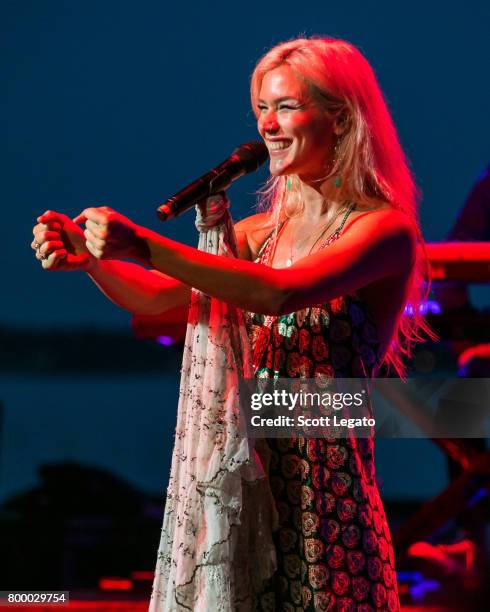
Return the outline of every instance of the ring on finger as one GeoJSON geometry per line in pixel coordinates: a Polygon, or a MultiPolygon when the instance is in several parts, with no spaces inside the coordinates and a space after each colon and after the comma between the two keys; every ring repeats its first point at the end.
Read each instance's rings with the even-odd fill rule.
{"type": "Polygon", "coordinates": [[[41,245],[37,242],[33,242],[35,243],[33,245],[34,249],[38,250],[39,249],[41,245]]]}

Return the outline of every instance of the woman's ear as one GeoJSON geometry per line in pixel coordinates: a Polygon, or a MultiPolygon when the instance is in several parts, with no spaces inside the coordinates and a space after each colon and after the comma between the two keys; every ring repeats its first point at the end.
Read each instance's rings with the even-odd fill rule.
{"type": "Polygon", "coordinates": [[[350,121],[350,117],[347,109],[345,108],[337,113],[334,118],[333,127],[334,132],[337,136],[341,136],[345,133],[349,126],[350,121]]]}

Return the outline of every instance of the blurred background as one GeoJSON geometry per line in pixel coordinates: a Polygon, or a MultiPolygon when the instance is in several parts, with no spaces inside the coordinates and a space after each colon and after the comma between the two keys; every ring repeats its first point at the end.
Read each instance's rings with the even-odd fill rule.
{"type": "MultiPolygon", "coordinates": [[[[29,246],[36,217],[49,208],[74,216],[89,205],[107,205],[170,237],[194,245],[198,242],[192,213],[162,225],[154,214],[157,206],[183,186],[227,157],[237,145],[258,138],[249,100],[249,78],[256,61],[272,44],[301,35],[323,34],[347,39],[359,47],[374,67],[422,193],[420,218],[426,241],[446,240],[474,184],[485,174],[490,155],[488,64],[489,4],[481,0],[462,3],[388,2],[321,3],[312,1],[271,3],[167,3],[155,0],[43,0],[3,1],[0,8],[3,94],[1,98],[3,246],[0,252],[3,273],[0,327],[0,589],[70,588],[82,598],[145,600],[155,562],[173,444],[181,354],[180,333],[156,321],[136,321],[108,301],[83,273],[43,273],[29,246]]],[[[377,459],[379,482],[393,529],[446,489],[452,480],[445,452],[429,440],[378,440],[377,459]]],[[[465,285],[465,312],[473,315],[471,329],[445,321],[447,338],[438,345],[423,347],[412,365],[412,374],[457,376],[462,349],[484,339],[490,295],[487,282],[465,285]]],[[[467,592],[482,587],[478,572],[467,572],[468,552],[464,549],[448,550],[455,565],[444,565],[431,558],[426,569],[408,562],[399,578],[406,606],[436,605],[456,572],[467,592]]],[[[229,192],[235,220],[254,212],[256,192],[267,176],[264,169],[235,183],[229,192]]],[[[425,540],[432,546],[451,546],[472,539],[456,511],[425,540]]],[[[486,483],[471,490],[477,514],[485,516],[486,483]]],[[[477,525],[481,548],[489,538],[485,517],[465,519],[477,525]]]]}

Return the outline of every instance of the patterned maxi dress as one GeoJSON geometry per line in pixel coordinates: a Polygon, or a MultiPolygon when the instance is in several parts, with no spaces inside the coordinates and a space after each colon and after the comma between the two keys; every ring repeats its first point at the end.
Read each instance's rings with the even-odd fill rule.
{"type": "MultiPolygon", "coordinates": [[[[399,607],[393,550],[389,529],[375,479],[373,438],[318,439],[298,437],[266,440],[271,452],[269,478],[279,516],[280,525],[274,536],[277,554],[278,569],[260,598],[256,612],[317,612],[331,610],[346,612],[398,611],[399,607]]],[[[378,364],[379,344],[376,329],[364,300],[355,295],[347,295],[327,303],[275,318],[249,313],[248,329],[253,347],[257,378],[372,377],[378,364]]],[[[257,261],[268,264],[271,235],[263,246],[257,261]]],[[[339,230],[323,246],[338,238],[339,230]]]]}

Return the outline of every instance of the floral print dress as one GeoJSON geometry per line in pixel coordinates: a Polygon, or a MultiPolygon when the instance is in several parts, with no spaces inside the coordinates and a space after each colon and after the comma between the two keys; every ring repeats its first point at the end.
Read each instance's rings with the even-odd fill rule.
{"type": "MultiPolygon", "coordinates": [[[[334,611],[351,612],[398,611],[399,607],[393,550],[389,528],[375,480],[373,438],[318,439],[297,437],[266,440],[271,452],[269,478],[279,517],[279,528],[274,534],[278,566],[277,571],[261,595],[256,608],[257,612],[313,612],[334,611]]],[[[379,362],[379,345],[376,328],[370,317],[366,302],[356,295],[348,295],[317,306],[275,318],[249,313],[248,330],[252,342],[257,378],[291,378],[372,377],[379,362]]],[[[264,262],[268,237],[257,260],[264,262]]]]}

